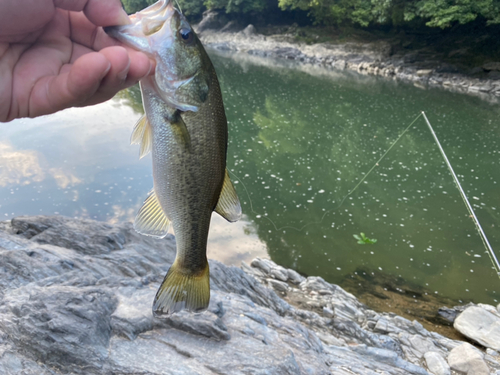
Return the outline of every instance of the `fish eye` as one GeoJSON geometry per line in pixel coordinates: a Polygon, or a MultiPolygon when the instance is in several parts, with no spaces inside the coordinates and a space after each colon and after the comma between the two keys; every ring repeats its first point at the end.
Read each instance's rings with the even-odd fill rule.
{"type": "Polygon", "coordinates": [[[193,41],[194,35],[191,29],[187,28],[180,28],[178,32],[183,41],[187,44],[189,44],[193,41]]]}

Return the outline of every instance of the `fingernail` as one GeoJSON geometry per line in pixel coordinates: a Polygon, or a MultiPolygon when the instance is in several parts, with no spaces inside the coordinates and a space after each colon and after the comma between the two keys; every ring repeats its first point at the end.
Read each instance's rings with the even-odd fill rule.
{"type": "Polygon", "coordinates": [[[129,71],[130,65],[130,59],[125,69],[124,68],[121,72],[117,73],[117,76],[120,80],[125,81],[127,77],[129,71]]]}
{"type": "Polygon", "coordinates": [[[147,76],[154,73],[155,68],[156,66],[155,62],[154,62],[150,60],[149,63],[150,63],[150,67],[148,72],[146,76],[147,76]]]}
{"type": "Polygon", "coordinates": [[[111,68],[111,63],[108,63],[108,65],[104,72],[102,73],[101,78],[102,80],[105,77],[110,70],[111,68]]]}
{"type": "Polygon", "coordinates": [[[118,17],[118,24],[116,25],[124,25],[131,24],[131,21],[129,17],[123,8],[121,8],[118,17]]]}
{"type": "Polygon", "coordinates": [[[147,72],[140,78],[139,77],[139,81],[145,78],[154,73],[155,63],[150,60],[149,61],[149,68],[147,72]]]}

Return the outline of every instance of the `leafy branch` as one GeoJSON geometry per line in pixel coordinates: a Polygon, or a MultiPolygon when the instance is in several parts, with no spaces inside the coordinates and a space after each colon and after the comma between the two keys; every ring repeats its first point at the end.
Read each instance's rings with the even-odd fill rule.
{"type": "Polygon", "coordinates": [[[354,234],[353,236],[357,241],[358,239],[358,244],[363,244],[361,245],[368,244],[375,244],[377,241],[377,239],[371,239],[365,236],[366,235],[362,232],[361,231],[360,235],[354,234]]]}

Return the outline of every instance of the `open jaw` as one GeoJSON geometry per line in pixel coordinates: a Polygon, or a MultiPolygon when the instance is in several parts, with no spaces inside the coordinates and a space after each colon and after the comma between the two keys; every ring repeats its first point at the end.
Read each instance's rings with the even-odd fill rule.
{"type": "Polygon", "coordinates": [[[176,11],[172,4],[172,0],[159,0],[158,2],[141,11],[134,14],[129,17],[132,23],[128,25],[104,27],[104,29],[107,34],[117,39],[128,46],[152,56],[154,53],[153,45],[156,39],[167,40],[170,33],[169,28],[163,26],[167,24],[176,11]],[[152,36],[159,33],[164,35],[152,38],[152,36]]]}

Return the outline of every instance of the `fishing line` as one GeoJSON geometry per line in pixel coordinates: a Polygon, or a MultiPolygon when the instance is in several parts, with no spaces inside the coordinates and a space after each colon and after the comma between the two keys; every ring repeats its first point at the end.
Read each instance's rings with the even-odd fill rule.
{"type": "Polygon", "coordinates": [[[473,220],[479,235],[485,247],[496,272],[500,278],[500,264],[485,234],[465,193],[444,151],[427,117],[422,110],[422,114],[434,138],[451,174],[469,213],[469,215],[473,220]]]}
{"type": "Polygon", "coordinates": [[[254,210],[251,198],[249,193],[245,185],[241,179],[232,172],[230,172],[243,186],[248,197],[251,211],[260,217],[267,219],[272,225],[276,231],[280,231],[284,229],[291,229],[295,230],[299,232],[305,228],[310,225],[317,224],[321,224],[328,213],[339,209],[343,204],[348,197],[353,194],[379,164],[385,157],[389,152],[415,123],[422,115],[421,112],[407,127],[390,146],[363,177],[354,188],[349,191],[343,198],[337,206],[329,210],[325,211],[320,220],[318,221],[306,223],[302,227],[298,228],[293,226],[285,226],[278,228],[272,220],[265,215],[261,215],[254,210]]]}
{"type": "Polygon", "coordinates": [[[422,111],[407,127],[390,146],[375,163],[367,173],[363,177],[343,198],[337,206],[324,212],[324,213],[319,221],[311,222],[305,224],[299,228],[292,226],[285,226],[278,228],[273,221],[265,215],[261,215],[254,210],[251,198],[247,188],[242,180],[232,172],[230,172],[242,185],[247,195],[252,213],[256,214],[258,218],[262,217],[268,220],[272,225],[276,231],[280,231],[284,229],[292,229],[300,232],[309,225],[318,224],[322,223],[327,214],[340,208],[348,197],[353,194],[379,164],[399,141],[410,129],[421,116],[423,116],[438,147],[453,178],[471,218],[472,218],[482,242],[485,247],[495,270],[500,279],[500,263],[494,252],[464,191],[443,148],[436,135],[425,113],[422,111]]]}
{"type": "Polygon", "coordinates": [[[181,14],[183,14],[182,10],[178,1],[176,0],[175,1],[175,2],[181,14]]]}
{"type": "Polygon", "coordinates": [[[338,206],[326,211],[319,221],[311,222],[305,224],[299,228],[288,225],[278,228],[272,220],[266,216],[261,215],[253,209],[253,203],[247,188],[242,180],[232,172],[230,172],[243,186],[250,202],[250,209],[258,218],[262,217],[270,222],[276,231],[280,231],[284,229],[292,229],[299,232],[310,225],[322,223],[327,214],[340,208],[348,197],[357,190],[360,186],[399,141],[419,118],[423,116],[439,149],[462,198],[469,214],[475,224],[476,229],[496,272],[500,279],[500,263],[497,258],[472,207],[448,158],[435,132],[424,111],[422,111],[388,148],[363,177],[342,199],[338,206]]]}

